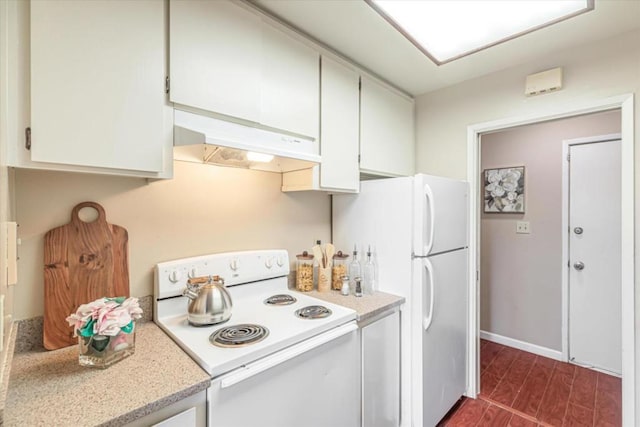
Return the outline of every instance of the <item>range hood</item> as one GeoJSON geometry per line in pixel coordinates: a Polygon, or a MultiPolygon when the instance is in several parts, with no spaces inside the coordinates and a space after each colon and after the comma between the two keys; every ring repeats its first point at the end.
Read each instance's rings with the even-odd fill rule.
{"type": "Polygon", "coordinates": [[[287,172],[311,168],[321,161],[317,142],[312,139],[291,136],[264,129],[257,128],[176,109],[174,113],[174,159],[273,172],[287,172]]]}

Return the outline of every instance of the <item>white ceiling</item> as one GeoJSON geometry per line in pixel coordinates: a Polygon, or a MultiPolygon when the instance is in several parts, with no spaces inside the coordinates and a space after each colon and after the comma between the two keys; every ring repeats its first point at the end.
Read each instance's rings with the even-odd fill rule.
{"type": "Polygon", "coordinates": [[[287,22],[403,90],[413,95],[418,95],[490,73],[541,58],[550,53],[607,38],[640,28],[640,0],[595,0],[595,10],[509,41],[441,66],[437,66],[433,63],[362,0],[251,0],[254,4],[287,22]]]}

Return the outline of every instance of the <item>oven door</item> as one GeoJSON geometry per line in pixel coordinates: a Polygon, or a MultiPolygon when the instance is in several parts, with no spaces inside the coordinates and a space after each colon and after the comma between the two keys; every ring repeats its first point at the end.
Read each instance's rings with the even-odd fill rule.
{"type": "Polygon", "coordinates": [[[272,427],[292,427],[296,426],[315,427],[356,427],[360,425],[361,415],[361,400],[360,393],[361,375],[359,339],[355,321],[316,336],[214,379],[208,391],[208,427],[245,427],[249,426],[272,427]]]}

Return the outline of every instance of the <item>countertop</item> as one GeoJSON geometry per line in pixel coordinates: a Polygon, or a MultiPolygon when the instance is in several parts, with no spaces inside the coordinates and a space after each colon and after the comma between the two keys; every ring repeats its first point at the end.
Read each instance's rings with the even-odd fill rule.
{"type": "Polygon", "coordinates": [[[314,290],[306,293],[309,295],[328,302],[340,305],[353,309],[357,312],[357,318],[358,322],[364,322],[384,312],[399,306],[405,302],[405,298],[391,294],[380,292],[376,292],[372,295],[364,295],[361,297],[356,297],[351,294],[347,296],[343,296],[339,291],[331,290],[327,292],[320,292],[314,290]]]}
{"type": "MultiPolygon", "coordinates": [[[[210,384],[210,377],[156,325],[150,321],[137,324],[135,354],[104,370],[81,367],[78,363],[78,346],[51,351],[36,348],[29,351],[17,352],[5,361],[10,367],[6,397],[0,395],[4,410],[0,422],[5,426],[57,425],[62,426],[118,426],[128,423],[206,389],[210,384]]],[[[406,302],[403,297],[381,292],[359,297],[342,295],[337,291],[322,292],[310,291],[308,295],[356,310],[358,322],[365,322],[406,302]]],[[[15,329],[10,343],[15,340],[15,329]]]]}
{"type": "Polygon", "coordinates": [[[10,373],[6,404],[4,411],[4,426],[28,426],[45,425],[68,426],[117,426],[125,424],[206,389],[210,384],[210,377],[153,322],[143,322],[137,325],[135,354],[103,370],[81,367],[78,362],[78,347],[73,346],[53,351],[33,351],[14,354],[10,373]]]}

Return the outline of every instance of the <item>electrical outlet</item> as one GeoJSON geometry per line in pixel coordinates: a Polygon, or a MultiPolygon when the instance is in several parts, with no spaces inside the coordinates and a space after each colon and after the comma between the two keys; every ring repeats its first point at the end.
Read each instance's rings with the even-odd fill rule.
{"type": "Polygon", "coordinates": [[[517,221],[516,224],[516,233],[519,234],[530,234],[530,222],[526,221],[517,221]]]}

